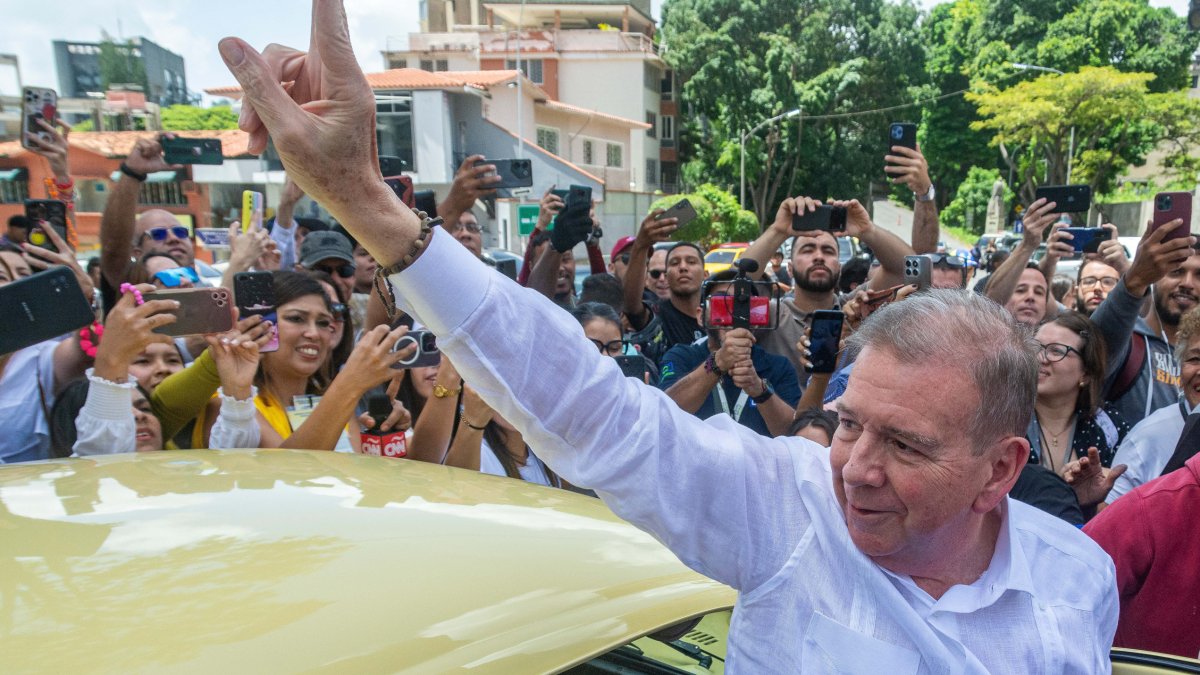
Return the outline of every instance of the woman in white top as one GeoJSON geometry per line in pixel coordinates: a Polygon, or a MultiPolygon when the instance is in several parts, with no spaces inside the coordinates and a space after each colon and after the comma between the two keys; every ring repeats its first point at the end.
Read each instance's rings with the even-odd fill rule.
{"type": "Polygon", "coordinates": [[[489,474],[521,479],[533,483],[562,488],[561,480],[536,457],[520,433],[490,407],[468,386],[463,386],[463,411],[458,429],[445,460],[446,465],[476,470],[489,474]]]}

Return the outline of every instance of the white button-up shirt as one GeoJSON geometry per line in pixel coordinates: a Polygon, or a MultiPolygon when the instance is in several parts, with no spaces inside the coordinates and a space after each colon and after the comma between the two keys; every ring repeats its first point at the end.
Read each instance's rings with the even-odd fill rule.
{"type": "Polygon", "coordinates": [[[908,577],[883,570],[854,546],[834,494],[828,450],[801,438],[765,438],[721,415],[702,421],[682,410],[662,392],[622,375],[615,361],[598,353],[571,316],[534,291],[522,288],[482,264],[444,232],[436,232],[423,255],[409,269],[391,278],[401,305],[438,335],[440,346],[472,388],[517,428],[552,470],[574,484],[594,489],[617,514],[658,538],[688,566],[740,591],[732,622],[727,666],[731,672],[882,673],[1109,673],[1108,651],[1115,631],[1118,606],[1113,564],[1105,553],[1077,529],[1038,510],[1008,499],[1002,507],[1003,522],[989,569],[973,584],[954,586],[935,601],[908,577]]]}

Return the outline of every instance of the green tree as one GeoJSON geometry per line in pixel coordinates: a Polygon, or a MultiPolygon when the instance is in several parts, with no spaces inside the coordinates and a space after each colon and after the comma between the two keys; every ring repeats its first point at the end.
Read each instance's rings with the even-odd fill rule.
{"type": "Polygon", "coordinates": [[[164,130],[229,130],[237,128],[237,116],[229,106],[214,106],[207,109],[189,105],[177,104],[167,107],[161,111],[162,126],[164,130]]]}
{"type": "Polygon", "coordinates": [[[99,44],[98,65],[103,89],[108,90],[114,85],[133,84],[141,87],[143,92],[148,92],[148,82],[144,61],[133,53],[138,49],[131,40],[120,42],[114,41],[106,32],[102,32],[102,39],[99,44]]]}
{"type": "MultiPolygon", "coordinates": [[[[973,234],[982,234],[984,230],[988,205],[990,201],[994,184],[1001,179],[1000,172],[993,168],[970,167],[965,179],[959,186],[954,198],[941,212],[941,222],[946,225],[970,230],[973,234]]],[[[1015,195],[1007,186],[1004,188],[1002,217],[1007,214],[1015,195]]]]}
{"type": "Polygon", "coordinates": [[[692,193],[668,196],[659,199],[651,204],[650,211],[657,209],[667,209],[684,199],[688,200],[697,213],[697,218],[675,232],[673,238],[678,241],[693,241],[706,248],[714,244],[730,241],[750,241],[759,235],[759,226],[754,214],[740,207],[735,196],[727,190],[712,184],[702,184],[692,193]]]}
{"type": "Polygon", "coordinates": [[[1173,143],[1168,164],[1186,170],[1190,165],[1177,155],[1185,155],[1200,140],[1196,120],[1200,112],[1200,103],[1179,92],[1151,93],[1147,87],[1156,76],[1148,73],[1123,73],[1111,67],[1087,67],[1076,73],[1050,74],[1003,89],[967,95],[977,106],[982,119],[972,124],[972,128],[992,133],[992,145],[998,147],[1008,166],[1016,174],[1020,197],[1028,204],[1039,184],[1066,184],[1071,130],[1075,137],[1075,157],[1071,182],[1087,182],[1095,193],[1109,192],[1127,166],[1143,163],[1148,153],[1165,140],[1173,143]]]}

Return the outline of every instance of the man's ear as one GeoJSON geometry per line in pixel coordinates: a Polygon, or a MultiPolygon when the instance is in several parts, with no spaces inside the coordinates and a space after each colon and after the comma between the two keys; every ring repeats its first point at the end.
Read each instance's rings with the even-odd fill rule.
{"type": "Polygon", "coordinates": [[[973,504],[973,509],[978,513],[986,513],[992,510],[1008,495],[1028,460],[1030,452],[1029,442],[1023,437],[1011,436],[997,442],[983,453],[981,459],[986,462],[986,480],[973,504]]]}

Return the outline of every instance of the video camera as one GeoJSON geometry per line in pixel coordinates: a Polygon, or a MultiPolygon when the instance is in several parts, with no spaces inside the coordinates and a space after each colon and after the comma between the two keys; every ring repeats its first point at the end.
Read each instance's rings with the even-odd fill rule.
{"type": "Polygon", "coordinates": [[[749,275],[758,270],[758,262],[745,257],[735,263],[736,273],[730,278],[728,271],[718,273],[705,282],[702,287],[703,325],[706,330],[719,329],[745,328],[757,331],[770,331],[778,326],[778,301],[774,283],[767,280],[752,280],[749,275]],[[728,293],[714,294],[713,289],[718,286],[727,284],[731,286],[728,293]]]}

